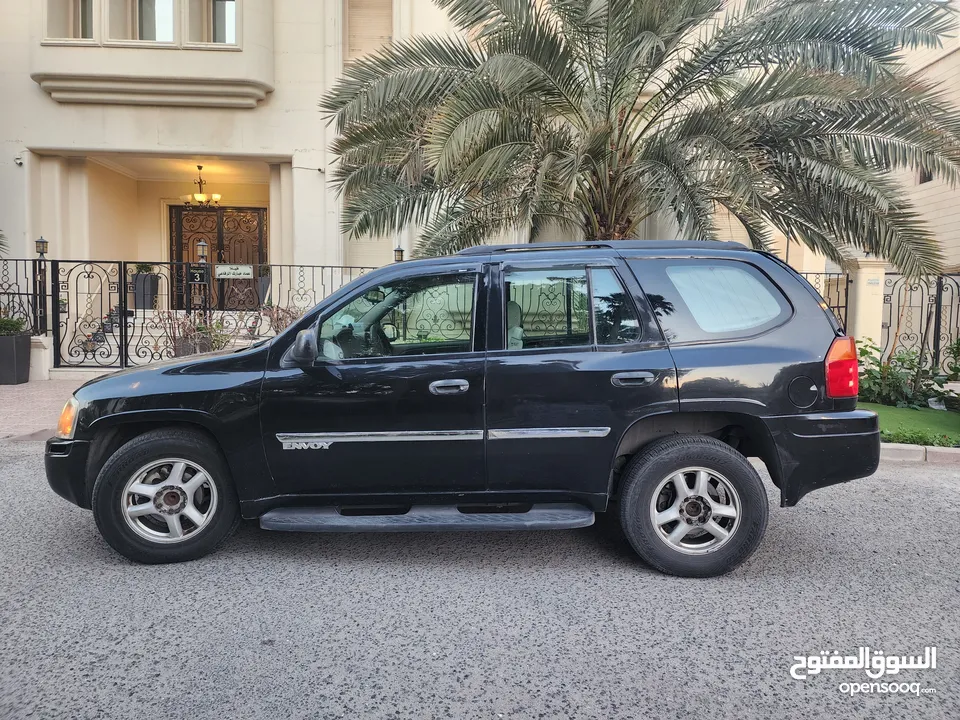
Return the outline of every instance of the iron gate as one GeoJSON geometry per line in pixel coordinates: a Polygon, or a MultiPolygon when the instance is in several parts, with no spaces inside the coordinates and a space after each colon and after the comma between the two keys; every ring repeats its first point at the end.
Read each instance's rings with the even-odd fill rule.
{"type": "Polygon", "coordinates": [[[847,327],[849,290],[851,279],[847,274],[843,273],[800,273],[818,292],[844,329],[847,327]]]}
{"type": "Polygon", "coordinates": [[[946,372],[950,357],[949,347],[960,340],[960,274],[945,275],[920,279],[911,279],[896,273],[887,273],[884,282],[884,311],[881,344],[884,359],[899,350],[912,350],[918,352],[934,366],[946,372]]]}

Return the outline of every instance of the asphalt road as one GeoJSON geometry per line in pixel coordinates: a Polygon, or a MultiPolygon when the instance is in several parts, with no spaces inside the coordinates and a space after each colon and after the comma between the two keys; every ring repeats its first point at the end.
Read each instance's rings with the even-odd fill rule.
{"type": "Polygon", "coordinates": [[[581,531],[519,534],[302,535],[270,534],[250,522],[215,556],[188,565],[137,567],[113,553],[97,536],[91,514],[63,502],[45,487],[40,442],[0,442],[0,718],[493,718],[809,718],[826,717],[958,718],[960,694],[960,469],[888,464],[873,478],[813,494],[792,510],[772,507],[770,528],[760,551],[739,571],[717,580],[685,580],[661,576],[636,561],[610,521],[581,531]],[[936,691],[915,695],[844,696],[839,684],[868,681],[861,670],[830,670],[799,682],[788,674],[794,656],[836,650],[851,655],[859,645],[910,656],[936,645],[938,669],[903,671],[897,679],[936,691]]]}

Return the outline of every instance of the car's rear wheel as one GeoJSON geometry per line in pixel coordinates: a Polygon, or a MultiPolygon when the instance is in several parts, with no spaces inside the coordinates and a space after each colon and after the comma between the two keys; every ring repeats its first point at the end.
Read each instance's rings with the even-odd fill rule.
{"type": "Polygon", "coordinates": [[[173,428],[151,431],[135,438],[121,447],[104,465],[93,488],[92,506],[96,524],[105,540],[118,552],[135,561],[146,563],[167,563],[196,559],[211,552],[233,532],[240,518],[237,498],[231,482],[227,465],[219,451],[204,435],[185,429],[173,428]]]}
{"type": "Polygon", "coordinates": [[[765,532],[768,516],[768,500],[760,477],[746,458],[725,443],[708,436],[679,435],[658,441],[643,449],[625,468],[620,501],[621,524],[630,544],[645,562],[665,573],[691,577],[708,577],[727,573],[741,564],[755,551],[765,532]]]}

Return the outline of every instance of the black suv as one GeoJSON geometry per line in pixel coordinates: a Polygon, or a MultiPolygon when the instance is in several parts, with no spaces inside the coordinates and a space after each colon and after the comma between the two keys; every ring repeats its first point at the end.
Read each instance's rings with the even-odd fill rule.
{"type": "Polygon", "coordinates": [[[46,442],[46,473],[54,492],[92,512],[101,534],[115,550],[136,561],[155,563],[195,559],[212,551],[232,533],[240,518],[258,518],[262,528],[292,532],[565,529],[591,525],[596,512],[615,511],[631,545],[649,565],[676,575],[712,576],[735,568],[758,547],[769,517],[766,491],[748,456],[763,460],[785,506],[793,506],[809,491],[874,473],[880,456],[877,416],[857,409],[857,350],[815,290],[799,274],[773,256],[725,243],[618,242],[608,243],[475,247],[454,256],[394,264],[367,274],[330,296],[279,336],[245,349],[112,374],[80,388],[64,409],[56,437],[46,442]]]}

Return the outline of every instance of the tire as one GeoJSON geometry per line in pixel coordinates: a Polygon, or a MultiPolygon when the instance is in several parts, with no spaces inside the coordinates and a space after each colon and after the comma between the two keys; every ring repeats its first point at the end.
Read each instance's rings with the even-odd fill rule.
{"type": "Polygon", "coordinates": [[[686,577],[712,577],[730,572],[746,560],[757,548],[765,532],[769,513],[767,495],[761,479],[747,459],[733,448],[710,436],[676,435],[649,444],[628,464],[624,472],[619,509],[621,526],[631,546],[646,563],[664,573],[686,577]],[[687,487],[687,497],[683,496],[680,483],[687,487]],[[664,522],[675,515],[678,519],[664,522]]]}
{"type": "Polygon", "coordinates": [[[233,533],[240,521],[239,504],[226,461],[216,446],[200,433],[180,428],[152,430],[127,442],[108,459],[94,483],[91,503],[95,522],[102,536],[113,549],[133,561],[149,564],[173,563],[193,560],[211,553],[233,533]]]}

